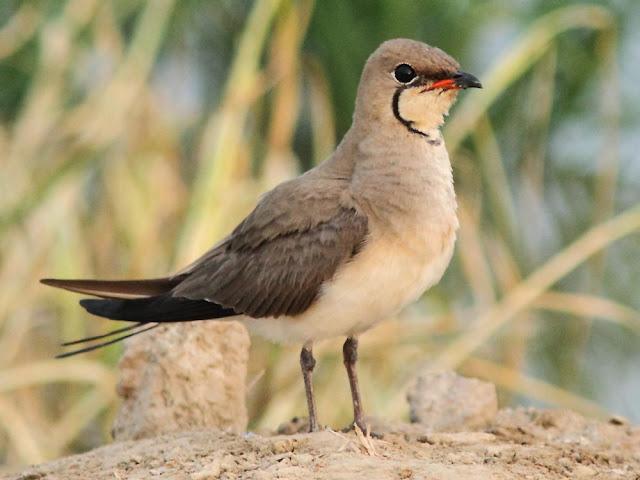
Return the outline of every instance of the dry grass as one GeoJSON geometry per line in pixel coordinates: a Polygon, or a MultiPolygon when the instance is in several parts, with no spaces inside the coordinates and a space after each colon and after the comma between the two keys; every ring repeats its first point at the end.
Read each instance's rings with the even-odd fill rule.
{"type": "MultiPolygon", "coordinates": [[[[0,62],[34,38],[38,46],[38,60],[26,99],[13,123],[0,125],[1,256],[0,275],[0,447],[8,464],[35,463],[104,441],[115,403],[113,366],[118,348],[60,362],[51,361],[60,340],[100,332],[106,323],[87,319],[72,296],[39,287],[36,280],[43,276],[145,277],[166,273],[190,261],[231,228],[250,209],[260,192],[295,173],[300,164],[292,144],[303,106],[308,106],[314,162],[325,157],[335,142],[331,99],[323,64],[300,52],[314,1],[263,0],[255,2],[237,46],[220,101],[201,125],[175,125],[149,78],[176,1],[160,0],[143,4],[129,41],[120,30],[117,10],[112,2],[69,0],[57,16],[46,16],[29,2],[0,31],[0,62]],[[78,87],[73,80],[89,54],[104,56],[110,66],[99,79],[78,87]],[[196,155],[186,168],[180,142],[186,128],[196,128],[196,155]],[[249,120],[267,111],[269,116],[264,131],[249,120]],[[257,148],[262,152],[258,174],[251,163],[257,148]]],[[[591,228],[531,273],[522,265],[518,251],[518,208],[499,143],[487,113],[511,85],[526,75],[539,100],[531,121],[541,133],[549,130],[552,101],[543,94],[552,90],[557,63],[557,39],[570,29],[591,29],[599,39],[595,62],[602,66],[601,82],[615,85],[616,26],[608,10],[593,6],[574,6],[552,12],[534,23],[482,76],[486,87],[481,95],[466,95],[447,126],[446,135],[461,186],[460,285],[460,300],[430,297],[428,318],[422,304],[366,335],[362,342],[361,385],[369,409],[393,416],[403,415],[403,388],[415,366],[434,356],[441,363],[496,382],[510,392],[600,416],[603,408],[575,393],[523,375],[525,353],[536,326],[549,310],[591,321],[600,317],[638,332],[640,318],[637,311],[597,295],[604,259],[596,257],[615,241],[640,229],[640,206],[612,217],[618,162],[615,151],[600,156],[591,228]],[[564,292],[556,286],[568,273],[592,258],[594,284],[589,292],[564,292]],[[496,225],[484,225],[481,208],[486,200],[498,217],[496,225]],[[483,177],[491,178],[491,189],[483,193],[470,160],[476,160],[483,177]],[[493,341],[497,335],[508,340],[506,348],[493,341]]],[[[296,351],[258,341],[253,345],[251,402],[255,426],[271,426],[305,410],[296,351]]],[[[323,422],[336,425],[347,422],[350,407],[336,340],[316,346],[321,367],[317,376],[318,403],[323,422]]],[[[544,151],[533,148],[525,152],[527,167],[519,175],[536,188],[536,201],[543,205],[544,151]]],[[[608,137],[615,141],[618,135],[618,97],[615,90],[599,108],[608,137]]]]}

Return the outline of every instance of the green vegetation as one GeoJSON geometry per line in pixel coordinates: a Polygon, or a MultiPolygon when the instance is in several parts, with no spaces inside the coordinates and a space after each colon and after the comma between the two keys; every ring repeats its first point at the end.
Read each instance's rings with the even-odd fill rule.
{"type": "MultiPolygon", "coordinates": [[[[144,277],[166,274],[192,260],[237,223],[264,190],[322,160],[349,126],[360,69],[368,54],[384,39],[400,36],[419,39],[443,48],[483,81],[485,90],[462,95],[445,130],[459,191],[461,228],[456,257],[442,283],[406,312],[362,337],[360,373],[367,410],[393,417],[405,415],[404,386],[418,367],[433,360],[499,384],[503,403],[530,401],[571,408],[596,417],[618,412],[639,420],[637,366],[640,326],[640,211],[636,152],[638,65],[625,57],[634,53],[632,24],[640,18],[640,4],[631,0],[614,3],[470,1],[260,0],[253,2],[209,1],[27,0],[0,4],[0,447],[7,465],[37,462],[104,443],[116,404],[114,368],[121,346],[63,361],[52,360],[63,340],[103,332],[113,325],[87,316],[77,305],[77,297],[40,286],[39,277],[144,277]]],[[[279,347],[256,339],[252,352],[249,399],[253,427],[273,426],[306,410],[298,369],[298,347],[279,347]]],[[[339,427],[349,420],[350,402],[337,340],[316,346],[319,363],[316,385],[321,422],[339,427]]]]}

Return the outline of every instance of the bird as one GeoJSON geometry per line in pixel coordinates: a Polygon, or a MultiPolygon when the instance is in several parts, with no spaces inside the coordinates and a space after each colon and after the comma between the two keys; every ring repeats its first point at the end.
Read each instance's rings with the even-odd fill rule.
{"type": "Polygon", "coordinates": [[[68,342],[63,347],[97,340],[103,342],[58,355],[62,358],[106,346],[169,322],[239,320],[250,332],[282,344],[301,344],[300,365],[305,389],[310,433],[319,430],[312,378],[316,363],[313,353],[314,341],[343,336],[343,360],[350,386],[353,408],[353,426],[367,431],[356,369],[359,335],[409,305],[440,280],[452,258],[458,226],[452,167],[440,129],[460,90],[483,87],[474,75],[461,71],[459,63],[441,49],[410,39],[391,39],[381,44],[366,60],[358,86],[352,124],[333,153],[321,163],[296,178],[281,183],[261,197],[254,209],[224,238],[190,265],[167,277],[137,280],[87,280],[41,279],[44,284],[95,297],[79,301],[91,315],[135,323],[106,334],[68,342]]]}

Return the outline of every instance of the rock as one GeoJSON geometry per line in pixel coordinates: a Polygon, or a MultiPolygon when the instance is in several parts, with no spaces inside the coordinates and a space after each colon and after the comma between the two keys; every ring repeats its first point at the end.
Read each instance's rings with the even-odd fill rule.
{"type": "Polygon", "coordinates": [[[246,431],[247,417],[245,397],[245,384],[250,340],[245,328],[237,322],[193,322],[163,326],[144,335],[137,336],[128,341],[125,352],[119,364],[120,378],[117,390],[123,401],[113,426],[113,435],[116,440],[138,439],[198,428],[215,428],[238,433],[246,431]]]}
{"type": "Polygon", "coordinates": [[[197,472],[191,474],[191,480],[208,480],[215,479],[219,478],[221,471],[221,464],[220,459],[215,459],[211,464],[207,465],[204,469],[197,472]]]}
{"type": "Polygon", "coordinates": [[[409,390],[407,396],[410,406],[410,417],[412,422],[424,425],[433,431],[458,431],[480,429],[484,428],[494,419],[498,410],[497,393],[494,385],[477,379],[467,378],[458,375],[454,372],[446,371],[426,370],[419,375],[409,390]]]}

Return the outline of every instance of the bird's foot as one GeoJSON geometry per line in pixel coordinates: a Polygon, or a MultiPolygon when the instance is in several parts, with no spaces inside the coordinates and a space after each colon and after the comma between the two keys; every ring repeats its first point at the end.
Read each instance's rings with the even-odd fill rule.
{"type": "Polygon", "coordinates": [[[380,439],[384,438],[384,434],[378,432],[372,431],[369,424],[363,420],[356,420],[348,426],[341,430],[344,434],[355,430],[356,425],[360,431],[366,436],[370,436],[371,438],[380,439]]]}

